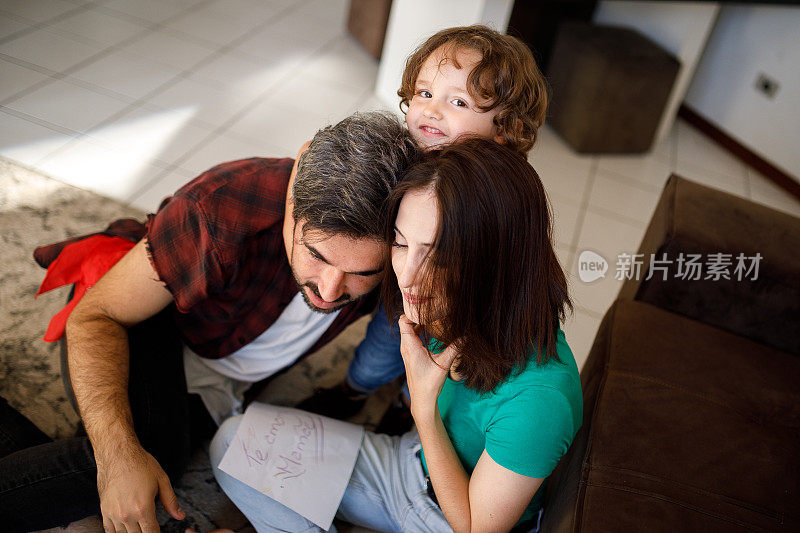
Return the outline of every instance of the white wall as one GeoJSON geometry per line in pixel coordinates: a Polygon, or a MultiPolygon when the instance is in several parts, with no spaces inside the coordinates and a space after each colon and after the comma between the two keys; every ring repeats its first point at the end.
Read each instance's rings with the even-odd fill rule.
{"type": "Polygon", "coordinates": [[[685,99],[687,105],[732,137],[794,177],[800,179],[800,7],[758,6],[737,5],[723,7],[685,99]],[[773,99],[768,98],[754,88],[756,77],[762,72],[779,81],[780,87],[773,99]]]}
{"type": "Polygon", "coordinates": [[[375,92],[378,97],[392,109],[397,110],[399,99],[397,94],[407,58],[419,44],[438,31],[450,27],[483,23],[505,34],[514,0],[393,0],[378,73],[375,92]]]}

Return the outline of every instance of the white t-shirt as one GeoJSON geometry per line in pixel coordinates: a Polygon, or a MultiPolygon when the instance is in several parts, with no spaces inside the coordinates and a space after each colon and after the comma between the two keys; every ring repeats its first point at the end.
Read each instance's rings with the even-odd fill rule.
{"type": "Polygon", "coordinates": [[[255,382],[262,380],[293,363],[313,345],[333,323],[339,311],[328,314],[313,311],[305,302],[299,291],[274,323],[263,333],[251,342],[227,357],[219,359],[205,359],[196,354],[188,347],[184,347],[184,365],[188,392],[199,394],[212,417],[219,424],[231,416],[241,413],[244,392],[255,382]]]}

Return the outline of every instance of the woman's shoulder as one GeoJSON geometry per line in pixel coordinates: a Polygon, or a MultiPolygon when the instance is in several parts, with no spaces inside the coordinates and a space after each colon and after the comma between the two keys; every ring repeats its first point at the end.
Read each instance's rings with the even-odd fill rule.
{"type": "Polygon", "coordinates": [[[487,441],[486,448],[496,461],[515,472],[534,477],[547,477],[567,449],[582,422],[583,406],[579,375],[572,354],[560,330],[558,340],[558,353],[560,361],[553,359],[541,365],[536,365],[536,353],[533,349],[528,365],[520,372],[512,375],[495,390],[494,409],[487,421],[487,441]]]}
{"type": "Polygon", "coordinates": [[[582,397],[580,386],[580,376],[574,356],[566,341],[563,331],[559,328],[557,336],[557,352],[558,358],[552,357],[542,364],[537,364],[537,350],[532,347],[526,366],[520,370],[513,371],[510,376],[495,389],[494,393],[508,398],[521,396],[531,398],[553,397],[554,394],[563,396],[572,404],[579,403],[582,397]]]}
{"type": "Polygon", "coordinates": [[[538,357],[539,353],[535,346],[531,346],[526,366],[522,369],[511,373],[507,382],[519,380],[534,382],[542,381],[545,385],[553,380],[579,380],[579,373],[573,353],[567,342],[563,331],[558,329],[556,339],[556,351],[557,357],[551,357],[545,361],[538,363],[538,357]]]}

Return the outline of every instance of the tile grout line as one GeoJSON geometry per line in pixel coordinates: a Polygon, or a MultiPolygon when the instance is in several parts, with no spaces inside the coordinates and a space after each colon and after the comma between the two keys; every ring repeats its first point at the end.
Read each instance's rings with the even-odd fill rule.
{"type": "MultiPolygon", "coordinates": [[[[94,6],[98,11],[121,19],[145,24],[145,28],[140,32],[109,47],[60,72],[55,72],[48,69],[11,56],[6,56],[11,62],[44,74],[49,77],[3,100],[0,104],[20,98],[59,79],[88,90],[129,102],[123,109],[88,129],[84,134],[6,107],[2,109],[9,114],[72,137],[65,145],[38,160],[36,166],[68,149],[79,141],[87,138],[92,139],[91,133],[135,109],[147,107],[147,101],[188,76],[198,68],[228,52],[238,52],[235,48],[255,33],[275,23],[302,5],[286,6],[273,17],[226,44],[220,46],[167,26],[198,7],[191,6],[157,23],[93,3],[88,3],[78,7],[85,11],[94,6]],[[199,61],[148,93],[137,99],[76,78],[71,78],[69,74],[121,49],[158,30],[163,30],[182,40],[202,44],[212,44],[219,47],[199,61]]],[[[157,166],[165,169],[147,182],[146,186],[152,185],[168,173],[180,168],[180,164],[209,143],[212,138],[225,131],[251,107],[258,104],[268,96],[269,88],[289,77],[291,73],[286,73],[240,111],[214,130],[194,147],[171,163],[159,160],[157,166]]],[[[310,60],[320,55],[320,50],[325,49],[342,35],[337,35],[319,47],[305,59],[310,60]]],[[[65,13],[37,25],[37,29],[45,28],[53,22],[67,17],[65,13]]],[[[146,187],[142,187],[124,203],[129,204],[144,193],[146,187]]],[[[79,42],[89,43],[57,31],[51,32],[79,42]]],[[[256,59],[252,54],[232,54],[243,56],[249,60],[256,59]]],[[[210,5],[214,0],[209,0],[199,5],[210,5]]],[[[68,11],[72,15],[79,9],[68,11]]],[[[98,140],[98,144],[109,147],[98,140]]]]}
{"type": "MultiPolygon", "coordinates": [[[[643,192],[654,193],[652,192],[659,193],[664,187],[658,187],[648,182],[642,181],[617,171],[598,167],[598,174],[602,176],[615,181],[638,189],[643,192]]],[[[665,180],[669,176],[665,176],[665,180]]]]}
{"type": "MultiPolygon", "coordinates": [[[[148,25],[140,32],[109,47],[60,72],[55,72],[22,59],[0,53],[0,57],[18,65],[47,75],[50,79],[42,80],[0,101],[1,106],[23,97],[57,80],[61,80],[129,103],[130,105],[90,129],[96,129],[139,107],[146,101],[191,74],[192,70],[218,57],[248,38],[251,34],[264,28],[278,20],[287,13],[295,10],[298,6],[284,8],[277,16],[255,27],[230,43],[222,46],[190,67],[179,72],[174,76],[148,93],[137,99],[70,76],[70,74],[108,55],[120,51],[125,47],[142,39],[147,35],[162,29],[183,40],[198,43],[203,41],[166,25],[187,15],[189,11],[193,11],[198,6],[190,6],[158,23],[154,23],[138,17],[129,16],[148,25]]],[[[91,3],[80,7],[88,8],[88,6],[100,7],[100,12],[118,13],[112,8],[91,3]]],[[[213,4],[216,0],[207,0],[198,5],[203,6],[213,4]]],[[[77,42],[87,43],[68,36],[61,35],[77,42]]]]}
{"type": "MultiPolygon", "coordinates": [[[[682,165],[685,169],[705,176],[709,178],[722,180],[728,183],[735,183],[730,179],[735,177],[734,173],[728,173],[704,167],[692,161],[683,161],[682,165]]],[[[743,163],[739,163],[742,167],[746,169],[746,165],[743,163]]]]}
{"type": "MultiPolygon", "coordinates": [[[[142,101],[150,96],[153,91],[136,100],[116,92],[76,78],[69,77],[69,74],[115,52],[119,51],[126,46],[139,40],[158,29],[167,22],[182,17],[196,6],[190,6],[158,24],[151,23],[151,27],[101,51],[72,66],[58,73],[58,78],[54,77],[48,80],[44,80],[0,102],[0,107],[11,101],[24,97],[28,94],[60,79],[88,90],[111,96],[116,95],[125,97],[121,100],[129,103],[121,110],[88,129],[84,132],[80,132],[63,146],[37,160],[35,164],[37,167],[49,159],[58,155],[65,151],[87,136],[91,138],[90,132],[111,122],[131,111],[142,107],[142,101]],[[75,79],[79,83],[74,83],[75,79]]],[[[181,71],[161,86],[167,86],[183,76],[181,71]]],[[[216,1],[214,0],[205,0],[202,5],[216,1]]],[[[44,120],[45,124],[52,124],[44,120]]],[[[5,109],[11,109],[6,106],[5,109]]]]}
{"type": "Polygon", "coordinates": [[[18,65],[51,77],[62,77],[58,72],[42,66],[35,64],[23,59],[8,55],[4,53],[0,52],[0,59],[7,62],[18,65]]]}
{"type": "MultiPolygon", "coordinates": [[[[686,160],[681,163],[686,170],[693,172],[710,179],[716,183],[708,185],[704,182],[700,183],[707,186],[721,190],[724,192],[749,199],[752,199],[752,191],[749,180],[749,165],[737,160],[735,162],[742,171],[739,180],[731,180],[735,177],[735,173],[719,171],[711,168],[707,168],[691,160],[686,160]],[[740,189],[737,185],[736,181],[742,186],[740,189]]],[[[678,122],[676,121],[675,131],[674,162],[674,166],[673,173],[677,173],[678,163],[680,162],[678,145],[679,145],[680,130],[677,126],[678,122]]],[[[685,126],[702,135],[694,126],[688,124],[685,126]]],[[[693,179],[692,177],[681,175],[688,179],[693,179]]],[[[728,155],[732,155],[728,152],[724,151],[728,155]]]]}
{"type": "Polygon", "coordinates": [[[71,17],[85,11],[89,11],[94,7],[99,6],[94,2],[89,2],[84,4],[76,6],[64,12],[43,21],[35,22],[8,11],[0,11],[0,15],[5,15],[18,22],[27,24],[28,22],[32,23],[29,28],[23,29],[0,39],[0,44],[6,43],[30,33],[50,26],[54,23],[71,17]]]}
{"type": "MultiPolygon", "coordinates": [[[[242,117],[251,109],[269,98],[271,88],[283,82],[295,73],[286,73],[268,86],[263,93],[246,105],[238,112],[232,114],[229,119],[225,121],[212,131],[195,145],[173,161],[168,169],[154,177],[140,187],[123,201],[127,205],[132,206],[132,203],[142,196],[148,189],[154,185],[169,173],[180,167],[180,165],[210,143],[215,138],[229,130],[230,126],[236,122],[242,117]]],[[[321,45],[318,50],[324,49],[326,45],[321,45]]]]}
{"type": "Polygon", "coordinates": [[[6,106],[0,105],[0,112],[4,113],[46,128],[56,132],[68,135],[74,138],[80,136],[81,132],[52,123],[29,114],[6,106]]]}
{"type": "Polygon", "coordinates": [[[573,277],[571,271],[573,264],[575,263],[578,252],[577,247],[583,227],[591,193],[593,188],[596,174],[599,164],[598,158],[594,156],[590,169],[588,178],[583,193],[578,214],[573,231],[572,239],[569,246],[568,261],[565,274],[567,276],[569,285],[572,285],[571,280],[573,277]]]}
{"type": "MultiPolygon", "coordinates": [[[[599,164],[598,160],[595,156],[591,166],[588,179],[583,194],[581,205],[576,222],[572,240],[569,246],[575,251],[572,253],[577,254],[577,248],[585,219],[587,211],[599,164]]],[[[574,260],[574,255],[570,259],[570,267],[574,260]]]]}
{"type": "MultiPolygon", "coordinates": [[[[285,8],[279,15],[253,28],[238,38],[212,52],[188,68],[181,71],[170,79],[139,98],[134,100],[127,106],[93,126],[84,133],[80,133],[63,146],[37,161],[38,165],[70,148],[79,141],[87,138],[92,139],[92,133],[132,111],[137,109],[144,108],[149,100],[189,76],[193,70],[223,55],[227,49],[234,47],[248,38],[251,34],[261,30],[295,10],[297,6],[285,8]]],[[[156,166],[162,167],[163,171],[158,173],[122,202],[128,205],[144,193],[145,188],[157,182],[169,173],[179,168],[180,163],[187,159],[197,150],[191,149],[171,163],[160,161],[156,166]]],[[[220,128],[211,131],[208,136],[199,142],[195,149],[200,145],[205,146],[211,137],[215,136],[220,128]]],[[[255,101],[244,107],[241,111],[246,111],[255,101]]],[[[183,11],[164,21],[179,17],[183,11]]],[[[167,30],[176,33],[183,33],[163,26],[167,30]]],[[[215,0],[209,0],[203,4],[210,4],[215,0]]],[[[82,82],[88,86],[95,86],[87,82],[82,82]]],[[[108,147],[106,144],[98,141],[102,145],[108,147]]],[[[130,44],[126,39],[125,45],[130,44]]],[[[105,91],[109,89],[100,88],[105,91]]]]}
{"type": "Polygon", "coordinates": [[[644,221],[623,215],[610,209],[595,205],[587,205],[587,211],[609,218],[636,229],[640,229],[648,224],[648,221],[644,221]]]}
{"type": "MultiPolygon", "coordinates": [[[[267,26],[274,21],[267,21],[244,34],[230,43],[216,49],[189,67],[180,71],[165,82],[138,98],[133,98],[79,79],[80,86],[91,90],[96,87],[110,96],[117,94],[128,100],[130,104],[118,112],[108,117],[88,130],[85,134],[91,136],[91,132],[103,127],[130,112],[137,109],[144,108],[149,100],[181,81],[189,77],[194,70],[203,65],[211,62],[226,52],[226,48],[236,46],[240,40],[246,40],[250,34],[267,26]]],[[[174,34],[179,33],[191,38],[192,36],[167,27],[162,24],[156,29],[164,29],[174,34]]],[[[195,8],[193,6],[165,20],[170,22],[174,19],[180,18],[187,11],[195,8]]],[[[202,5],[212,4],[216,0],[207,0],[202,5]]],[[[176,35],[176,37],[189,41],[191,39],[184,39],[176,35]]],[[[126,46],[131,43],[125,42],[126,46]]],[[[78,78],[69,78],[73,80],[78,78]]]]}
{"type": "MultiPolygon", "coordinates": [[[[231,115],[228,119],[218,126],[191,148],[172,162],[169,167],[146,182],[123,201],[125,205],[130,206],[150,188],[167,175],[180,167],[180,165],[207,145],[215,138],[229,130],[230,126],[240,119],[253,107],[259,104],[269,97],[269,90],[295,73],[287,72],[267,86],[262,93],[243,106],[241,110],[231,115]]],[[[192,71],[208,61],[211,57],[215,58],[221,56],[229,49],[233,49],[246,40],[252,34],[262,30],[293,12],[301,6],[291,6],[285,8],[275,17],[253,28],[238,38],[223,46],[206,58],[191,67],[192,71]]],[[[308,55],[309,60],[319,55],[320,51],[327,49],[329,43],[341,36],[337,36],[317,47],[315,51],[308,55]]],[[[187,69],[184,77],[189,77],[192,73],[187,69]]],[[[149,94],[144,97],[150,98],[156,94],[149,94]]],[[[158,87],[164,90],[169,87],[158,87]]]]}
{"type": "MultiPolygon", "coordinates": [[[[98,52],[70,67],[54,74],[48,74],[50,78],[41,81],[14,94],[0,101],[0,105],[4,105],[24,97],[50,84],[57,80],[62,80],[68,77],[72,73],[101,59],[117,51],[119,47],[135,42],[135,40],[151,30],[145,30],[142,34],[138,34],[98,52]]],[[[27,65],[19,65],[29,68],[28,65],[35,65],[19,58],[13,58],[18,60],[15,63],[19,64],[18,61],[23,61],[27,65]]],[[[14,57],[1,54],[5,58],[9,58],[14,57]]],[[[36,67],[43,68],[47,68],[36,65],[36,67]]]]}
{"type": "MultiPolygon", "coordinates": [[[[183,10],[181,10],[167,17],[161,21],[157,22],[137,16],[103,4],[96,4],[97,12],[101,13],[134,23],[143,25],[151,29],[155,29],[162,26],[165,21],[170,21],[174,18],[182,15],[188,10],[193,8],[193,6],[183,10]]],[[[207,0],[211,2],[216,0],[207,0]]]]}
{"type": "MultiPolygon", "coordinates": [[[[41,88],[57,79],[63,79],[76,71],[120,50],[129,45],[142,39],[147,35],[152,33],[164,26],[168,23],[185,15],[195,8],[195,6],[190,6],[159,23],[153,23],[148,21],[148,26],[140,32],[113,45],[107,47],[77,63],[57,73],[59,77],[52,76],[52,80],[44,80],[13,95],[1,101],[0,106],[25,96],[30,93],[41,88]]],[[[201,5],[209,4],[216,0],[205,0],[201,5]]],[[[80,40],[76,40],[69,37],[65,37],[80,43],[80,40]]],[[[32,64],[23,59],[27,64],[32,64]]],[[[6,55],[2,54],[6,57],[14,57],[6,55]]]]}

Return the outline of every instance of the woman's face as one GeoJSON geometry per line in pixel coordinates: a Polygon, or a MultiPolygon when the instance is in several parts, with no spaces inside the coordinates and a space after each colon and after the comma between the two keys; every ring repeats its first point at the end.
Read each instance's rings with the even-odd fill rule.
{"type": "Polygon", "coordinates": [[[434,296],[429,294],[422,294],[418,278],[436,234],[439,217],[437,203],[431,187],[407,192],[402,198],[395,223],[395,240],[392,247],[392,266],[402,293],[404,313],[408,319],[416,323],[424,323],[420,318],[418,312],[419,305],[423,303],[427,305],[434,296]]]}

